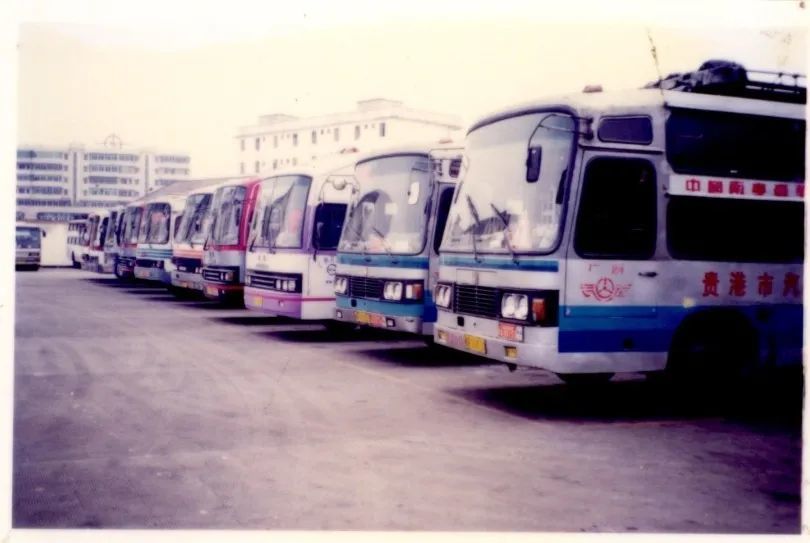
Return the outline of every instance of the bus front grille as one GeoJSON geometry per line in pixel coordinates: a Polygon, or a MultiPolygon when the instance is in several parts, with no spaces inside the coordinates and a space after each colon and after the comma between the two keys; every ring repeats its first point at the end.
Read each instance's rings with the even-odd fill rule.
{"type": "Polygon", "coordinates": [[[499,303],[500,301],[497,289],[490,287],[457,284],[454,288],[454,305],[455,311],[459,313],[490,318],[495,318],[499,316],[499,303]]]}
{"type": "Polygon", "coordinates": [[[381,299],[383,294],[384,280],[377,278],[350,276],[349,279],[349,284],[348,295],[352,297],[377,299],[381,299]]]}

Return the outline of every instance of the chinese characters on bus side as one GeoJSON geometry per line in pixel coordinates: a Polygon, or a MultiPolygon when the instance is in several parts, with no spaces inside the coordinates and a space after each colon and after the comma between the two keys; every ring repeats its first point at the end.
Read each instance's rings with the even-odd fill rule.
{"type": "Polygon", "coordinates": [[[701,180],[695,177],[691,177],[684,180],[683,187],[686,193],[727,194],[733,196],[740,196],[751,195],[761,197],[771,196],[778,198],[786,198],[790,197],[799,198],[804,198],[804,183],[787,183],[718,179],[701,180]]]}
{"type": "MultiPolygon", "coordinates": [[[[753,285],[749,286],[746,274],[741,271],[731,271],[727,283],[729,296],[741,297],[746,295],[749,288],[753,288],[753,285]]],[[[721,279],[717,272],[710,271],[705,273],[702,281],[703,285],[703,297],[720,297],[721,279]]],[[[800,279],[799,274],[792,272],[787,272],[782,279],[782,297],[800,297],[799,283],[800,279]]],[[[757,295],[761,297],[768,297],[774,294],[774,276],[766,272],[755,277],[757,295]]]]}

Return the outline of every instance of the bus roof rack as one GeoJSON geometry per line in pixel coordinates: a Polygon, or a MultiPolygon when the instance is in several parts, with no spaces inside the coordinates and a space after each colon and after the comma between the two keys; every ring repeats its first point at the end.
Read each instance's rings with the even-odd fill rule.
{"type": "Polygon", "coordinates": [[[643,88],[656,88],[686,92],[757,99],[799,104],[806,104],[806,76],[802,74],[759,70],[747,70],[741,65],[727,60],[710,60],[703,63],[696,72],[674,73],[656,81],[647,84],[643,88]]]}

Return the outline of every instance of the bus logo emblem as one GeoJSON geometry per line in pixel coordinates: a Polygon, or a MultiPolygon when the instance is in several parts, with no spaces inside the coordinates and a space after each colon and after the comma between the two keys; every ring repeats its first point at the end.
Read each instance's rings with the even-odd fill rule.
{"type": "Polygon", "coordinates": [[[621,285],[614,283],[614,281],[608,277],[602,277],[595,283],[585,283],[581,284],[581,291],[584,297],[589,298],[593,297],[596,301],[603,302],[607,302],[616,298],[620,298],[624,297],[631,287],[630,283],[621,285]]]}

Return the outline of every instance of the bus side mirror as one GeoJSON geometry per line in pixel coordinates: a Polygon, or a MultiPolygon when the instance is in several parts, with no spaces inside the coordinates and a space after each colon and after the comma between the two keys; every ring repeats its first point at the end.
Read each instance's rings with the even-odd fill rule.
{"type": "Polygon", "coordinates": [[[540,174],[542,155],[542,147],[529,147],[526,162],[526,182],[533,183],[538,181],[540,174]]]}
{"type": "Polygon", "coordinates": [[[320,247],[320,243],[322,236],[322,231],[325,223],[322,221],[320,221],[316,223],[315,232],[315,243],[316,247],[320,247]]]}
{"type": "Polygon", "coordinates": [[[47,237],[47,236],[46,232],[43,230],[41,230],[41,236],[44,237],[42,238],[47,237]]]}

